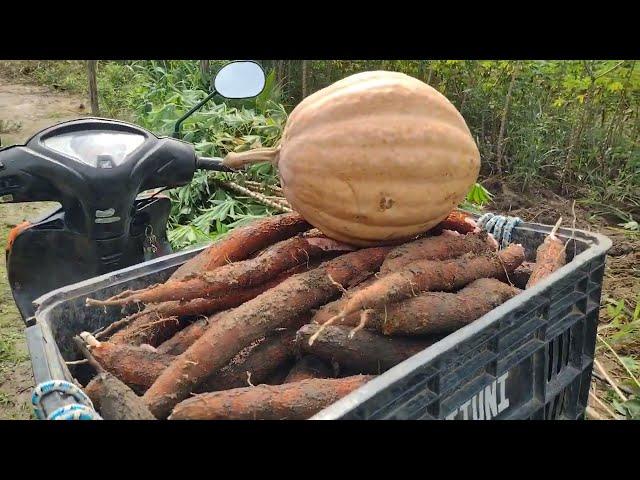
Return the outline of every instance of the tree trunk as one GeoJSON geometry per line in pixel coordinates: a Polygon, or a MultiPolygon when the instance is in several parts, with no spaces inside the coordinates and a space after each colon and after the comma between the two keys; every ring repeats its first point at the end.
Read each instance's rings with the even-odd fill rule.
{"type": "Polygon", "coordinates": [[[284,72],[285,60],[279,60],[277,63],[277,82],[281,84],[285,83],[284,82],[284,72]]]}
{"type": "Polygon", "coordinates": [[[87,63],[88,71],[89,91],[91,107],[92,115],[95,116],[100,116],[98,100],[97,77],[97,60],[88,60],[87,63]]]}
{"type": "Polygon", "coordinates": [[[425,74],[426,62],[422,61],[418,61],[418,76],[420,80],[425,81],[425,74]]]}
{"type": "Polygon", "coordinates": [[[620,98],[616,110],[611,119],[611,122],[608,128],[601,155],[603,159],[606,153],[606,152],[612,145],[617,132],[625,121],[624,115],[622,115],[623,106],[625,106],[625,102],[627,99],[627,93],[631,84],[631,77],[635,68],[635,61],[631,61],[631,66],[623,87],[620,91],[620,98]]]}
{"type": "Polygon", "coordinates": [[[293,99],[294,93],[294,88],[292,80],[292,72],[293,66],[292,68],[293,61],[289,60],[287,62],[287,75],[286,98],[289,100],[295,100],[293,99]]]}
{"type": "Polygon", "coordinates": [[[432,62],[429,62],[429,66],[428,70],[426,83],[430,85],[431,85],[433,75],[434,71],[432,62]]]}
{"type": "Polygon", "coordinates": [[[504,138],[506,130],[507,121],[512,95],[514,85],[519,68],[519,63],[517,63],[513,69],[504,107],[501,120],[497,143],[496,166],[498,174],[502,174],[502,160],[504,151],[503,146],[504,138]]]}
{"type": "Polygon", "coordinates": [[[308,61],[303,59],[302,64],[302,99],[304,99],[307,95],[307,87],[308,65],[308,61]]]}
{"type": "Polygon", "coordinates": [[[210,61],[208,60],[201,60],[199,61],[200,65],[200,72],[204,82],[207,84],[210,82],[210,61]]]}
{"type": "Polygon", "coordinates": [[[596,78],[588,65],[587,61],[584,61],[584,65],[585,71],[591,79],[591,83],[584,95],[584,100],[582,110],[582,114],[578,123],[572,130],[572,131],[565,159],[565,166],[561,174],[561,181],[562,190],[565,191],[565,186],[567,182],[571,180],[571,168],[573,161],[573,153],[580,144],[581,136],[584,128],[591,116],[591,102],[596,90],[595,83],[596,78]]]}

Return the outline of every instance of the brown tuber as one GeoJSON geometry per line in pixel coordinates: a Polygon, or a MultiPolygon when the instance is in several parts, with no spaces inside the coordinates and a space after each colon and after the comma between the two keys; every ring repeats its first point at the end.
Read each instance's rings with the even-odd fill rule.
{"type": "Polygon", "coordinates": [[[478,254],[497,250],[497,244],[489,238],[487,233],[461,235],[454,232],[445,232],[440,235],[427,237],[406,243],[393,249],[387,256],[380,270],[381,275],[396,272],[413,262],[419,260],[445,260],[461,256],[468,253],[478,254]]]}
{"type": "Polygon", "coordinates": [[[200,298],[220,297],[230,290],[238,290],[255,287],[270,281],[280,273],[297,266],[306,264],[310,259],[321,256],[327,252],[343,252],[353,250],[351,246],[324,237],[300,235],[272,245],[253,258],[219,267],[214,272],[207,272],[180,280],[170,280],[154,287],[137,292],[132,292],[126,296],[121,294],[114,298],[103,301],[87,299],[88,304],[97,306],[114,305],[125,305],[131,303],[155,303],[171,301],[184,301],[200,298]]]}
{"type": "Polygon", "coordinates": [[[156,420],[144,403],[131,389],[109,372],[102,372],[92,379],[88,385],[84,388],[85,393],[89,396],[94,406],[99,412],[103,419],[108,420],[156,420]]]}
{"type": "MultiPolygon", "coordinates": [[[[355,293],[347,299],[340,312],[325,322],[318,331],[318,334],[328,325],[361,310],[382,309],[388,304],[412,297],[424,291],[452,291],[458,289],[479,278],[508,278],[508,274],[514,271],[524,260],[524,248],[520,245],[513,244],[498,253],[487,253],[479,255],[468,254],[453,260],[436,261],[426,260],[419,260],[405,266],[401,271],[385,275],[369,286],[355,293]]],[[[309,340],[311,345],[318,335],[313,335],[309,340]]]]}
{"type": "Polygon", "coordinates": [[[201,394],[182,402],[175,406],[168,420],[302,420],[307,419],[363,385],[373,377],[360,375],[337,379],[311,379],[275,386],[265,385],[201,394]]]}
{"type": "Polygon", "coordinates": [[[109,342],[97,342],[89,346],[90,353],[101,366],[105,370],[111,373],[137,393],[143,393],[170,364],[173,357],[155,352],[142,347],[123,344],[116,344],[109,342]]]}
{"type": "Polygon", "coordinates": [[[327,326],[310,346],[308,339],[319,331],[320,325],[309,324],[302,327],[298,332],[296,343],[297,347],[303,352],[317,356],[329,362],[336,362],[350,371],[361,373],[376,374],[383,372],[425,349],[437,341],[440,337],[414,339],[410,338],[388,337],[377,333],[364,330],[351,337],[351,328],[342,326],[327,326]]]}
{"type": "MultiPolygon", "coordinates": [[[[440,292],[423,292],[416,296],[394,303],[389,304],[383,309],[368,311],[366,327],[388,335],[420,335],[450,333],[474,321],[516,295],[520,290],[496,279],[482,278],[475,281],[456,293],[440,292]]],[[[338,325],[356,326],[361,322],[360,314],[355,313],[340,321],[338,325]]],[[[327,321],[331,317],[316,314],[314,321],[321,324],[327,321]]]]}
{"type": "Polygon", "coordinates": [[[555,232],[560,223],[560,219],[550,234],[545,239],[543,243],[538,248],[536,254],[536,262],[526,286],[527,289],[531,288],[560,268],[566,264],[566,252],[565,245],[556,237],[555,232]]]}
{"type": "Polygon", "coordinates": [[[334,298],[344,288],[350,287],[355,279],[362,280],[362,272],[372,272],[379,268],[388,250],[384,247],[357,250],[324,263],[317,268],[291,277],[267,292],[222,315],[207,331],[166,369],[143,396],[153,414],[160,418],[166,417],[177,403],[188,396],[191,391],[207,377],[221,368],[239,351],[267,333],[293,319],[302,315],[334,298]]]}
{"type": "Polygon", "coordinates": [[[290,383],[313,378],[326,378],[332,376],[332,369],[327,364],[317,357],[310,355],[304,356],[293,366],[284,380],[284,383],[290,383]]]}
{"type": "Polygon", "coordinates": [[[204,381],[195,391],[202,392],[226,390],[246,386],[250,383],[256,385],[267,382],[279,367],[294,357],[294,341],[296,334],[296,329],[278,331],[266,337],[255,346],[249,347],[249,351],[244,355],[242,351],[227,365],[204,381]]]}
{"type": "Polygon", "coordinates": [[[272,244],[308,230],[312,227],[298,213],[288,213],[257,220],[245,226],[234,229],[221,239],[217,241],[177,269],[170,279],[183,279],[205,271],[209,271],[229,263],[247,259],[255,252],[272,244]]]}

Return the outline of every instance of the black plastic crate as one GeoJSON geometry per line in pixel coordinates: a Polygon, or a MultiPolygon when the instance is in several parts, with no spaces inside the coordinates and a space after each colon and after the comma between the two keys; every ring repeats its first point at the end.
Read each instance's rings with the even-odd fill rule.
{"type": "MultiPolygon", "coordinates": [[[[577,230],[559,229],[558,237],[570,241],[567,248],[568,264],[531,289],[523,292],[471,324],[455,332],[372,380],[362,387],[315,415],[313,419],[582,419],[587,403],[596,338],[596,332],[606,252],[611,246],[611,241],[602,235],[577,230]]],[[[80,359],[71,339],[81,331],[94,331],[118,319],[94,308],[84,307],[85,297],[106,298],[127,289],[136,289],[166,280],[177,267],[206,247],[171,255],[56,290],[38,299],[39,307],[26,332],[36,383],[54,379],[86,379],[89,371],[82,367],[73,367],[73,374],[64,362],[80,359]]],[[[512,242],[524,244],[529,260],[534,260],[536,250],[552,227],[523,223],[513,231],[512,242]]],[[[73,401],[72,397],[56,393],[44,398],[43,405],[46,414],[73,401]]]]}

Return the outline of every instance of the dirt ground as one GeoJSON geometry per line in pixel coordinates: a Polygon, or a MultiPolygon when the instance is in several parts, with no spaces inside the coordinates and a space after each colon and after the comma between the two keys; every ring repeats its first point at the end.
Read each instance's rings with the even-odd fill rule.
{"type": "MultiPolygon", "coordinates": [[[[16,84],[0,77],[0,136],[3,145],[22,142],[38,131],[54,123],[86,115],[87,100],[43,87],[30,85],[16,84]]],[[[33,381],[23,331],[23,324],[15,306],[7,283],[4,254],[0,257],[0,419],[26,419],[32,416],[29,402],[33,381]]],[[[578,205],[575,209],[575,224],[577,228],[599,231],[612,239],[614,244],[608,258],[604,284],[603,303],[609,298],[634,302],[640,290],[640,236],[632,236],[603,219],[590,217],[588,211],[578,205]]],[[[526,221],[554,224],[560,215],[564,218],[563,226],[571,226],[574,216],[572,202],[549,192],[542,192],[526,195],[515,193],[499,181],[491,180],[485,183],[488,189],[495,194],[495,201],[488,208],[492,211],[518,215],[526,221]]],[[[25,219],[36,216],[52,204],[0,204],[0,241],[4,244],[11,228],[25,219]]],[[[617,369],[607,356],[601,355],[601,362],[613,371],[617,369]]],[[[602,393],[604,386],[600,380],[594,379],[594,390],[602,393]]],[[[595,410],[607,416],[599,404],[591,404],[595,410]]]]}
{"type": "MultiPolygon", "coordinates": [[[[56,123],[86,115],[85,106],[87,102],[81,98],[52,90],[45,87],[12,83],[0,77],[0,137],[3,146],[24,142],[32,135],[45,128],[56,123]]],[[[15,306],[7,281],[4,253],[0,257],[0,419],[27,419],[32,417],[30,399],[33,382],[28,353],[24,337],[22,320],[15,306]]],[[[24,220],[37,216],[42,212],[55,206],[51,203],[38,202],[27,204],[0,204],[0,244],[5,245],[10,229],[24,220]]]]}

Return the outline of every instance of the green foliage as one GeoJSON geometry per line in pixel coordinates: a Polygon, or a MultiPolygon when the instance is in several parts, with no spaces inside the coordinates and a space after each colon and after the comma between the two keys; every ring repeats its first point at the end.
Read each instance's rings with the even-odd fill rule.
{"type": "MultiPolygon", "coordinates": [[[[311,93],[341,78],[366,70],[393,70],[403,72],[425,81],[442,93],[459,109],[477,141],[483,164],[483,175],[496,174],[500,126],[505,121],[505,134],[502,140],[502,175],[524,188],[545,186],[577,198],[585,198],[603,214],[611,214],[626,222],[631,213],[640,211],[640,68],[635,61],[527,61],[393,60],[359,61],[308,61],[307,91],[311,93]],[[505,102],[514,70],[514,84],[507,116],[504,116],[505,102]]],[[[283,73],[285,82],[283,97],[291,107],[301,99],[301,62],[274,61],[268,63],[283,73]]]]}
{"type": "Polygon", "coordinates": [[[625,402],[619,402],[615,400],[613,402],[614,406],[618,412],[624,415],[631,420],[640,420],[640,397],[634,396],[625,402]]]}
{"type": "Polygon", "coordinates": [[[604,328],[607,333],[608,342],[612,345],[618,346],[633,343],[640,341],[640,294],[634,307],[629,308],[623,299],[618,300],[610,298],[606,300],[606,308],[605,312],[610,322],[604,328]]]}
{"type": "MultiPolygon", "coordinates": [[[[605,314],[609,321],[608,323],[599,327],[599,331],[606,336],[606,341],[599,339],[611,351],[622,351],[637,352],[637,346],[640,339],[640,295],[638,295],[635,307],[628,304],[623,300],[618,300],[607,298],[606,303],[605,314]]],[[[632,393],[624,403],[621,399],[613,396],[609,399],[615,410],[629,419],[640,419],[640,381],[640,360],[636,357],[629,355],[621,355],[615,354],[616,358],[626,372],[627,378],[623,381],[623,385],[630,389],[632,393]]]]}
{"type": "Polygon", "coordinates": [[[478,213],[482,210],[484,206],[492,200],[493,196],[488,190],[479,183],[475,183],[460,206],[463,209],[478,213]]]}
{"type": "Polygon", "coordinates": [[[618,225],[622,227],[626,230],[627,230],[631,232],[640,232],[640,224],[636,221],[631,220],[631,221],[624,223],[618,225]]]}
{"type": "MultiPolygon", "coordinates": [[[[179,248],[210,241],[226,233],[229,229],[258,217],[273,214],[271,209],[248,198],[222,190],[216,182],[232,179],[240,183],[245,179],[258,181],[266,185],[277,184],[277,174],[270,164],[252,165],[245,176],[198,171],[189,185],[169,192],[172,202],[168,237],[173,246],[179,248]]],[[[222,103],[222,99],[211,101],[182,124],[181,134],[184,140],[194,144],[196,151],[203,156],[223,156],[232,151],[238,152],[255,148],[273,146],[279,139],[288,115],[279,102],[280,88],[272,72],[268,77],[264,91],[255,99],[222,103]]],[[[210,79],[203,79],[197,62],[177,61],[136,62],[133,66],[136,101],[134,108],[137,123],[161,135],[172,134],[176,120],[206,96],[210,79]]],[[[218,68],[217,61],[211,68],[218,68]]]]}
{"type": "MultiPolygon", "coordinates": [[[[307,76],[302,78],[302,61],[261,60],[269,74],[266,90],[256,99],[229,102],[219,98],[183,124],[184,140],[194,142],[200,153],[220,156],[227,152],[272,145],[279,139],[287,114],[302,98],[303,82],[308,95],[350,74],[370,70],[393,70],[403,72],[427,82],[447,97],[463,115],[480,149],[484,176],[495,174],[498,167],[498,143],[502,145],[501,176],[520,188],[547,187],[581,200],[598,214],[616,216],[628,231],[636,232],[640,206],[640,69],[633,60],[572,61],[434,60],[307,60],[307,76]],[[512,78],[514,84],[507,109],[506,100],[512,78]],[[503,122],[505,134],[499,135],[503,122]]],[[[207,94],[211,76],[200,72],[198,61],[173,60],[149,61],[99,61],[98,78],[102,115],[130,119],[161,134],[170,133],[177,118],[207,94]]],[[[86,92],[86,64],[78,61],[19,62],[22,74],[27,72],[41,82],[72,91],[86,92]]],[[[188,197],[179,199],[180,218],[172,218],[177,223],[196,217],[211,206],[203,203],[206,191],[201,179],[194,179],[188,197]]],[[[486,205],[485,197],[474,197],[479,191],[475,188],[463,206],[471,206],[471,201],[486,205]]],[[[226,60],[210,61],[210,72],[216,72],[226,60]]]]}

